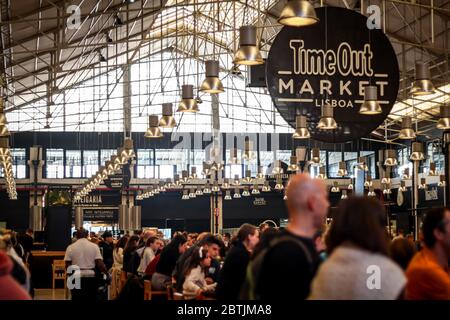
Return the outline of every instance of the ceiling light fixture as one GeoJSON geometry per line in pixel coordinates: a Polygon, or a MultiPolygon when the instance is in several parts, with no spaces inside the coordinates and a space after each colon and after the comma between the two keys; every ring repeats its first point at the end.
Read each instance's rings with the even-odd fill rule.
{"type": "Polygon", "coordinates": [[[163,132],[162,134],[161,130],[158,125],[159,121],[159,120],[157,115],[150,115],[149,118],[149,127],[146,132],[144,136],[144,137],[149,138],[159,138],[163,137],[163,132]]]}
{"type": "Polygon", "coordinates": [[[429,66],[425,63],[421,61],[416,62],[415,71],[415,79],[409,92],[412,96],[421,96],[433,94],[435,93],[435,88],[431,80],[429,66]]]}
{"type": "Polygon", "coordinates": [[[360,108],[359,112],[360,114],[369,115],[373,115],[380,114],[383,112],[381,107],[378,101],[377,92],[378,91],[376,86],[372,86],[371,85],[364,87],[364,100],[360,108]]]}
{"type": "Polygon", "coordinates": [[[173,116],[173,114],[172,103],[163,103],[162,106],[162,117],[159,122],[159,127],[166,128],[174,128],[177,124],[173,116]]]}
{"type": "Polygon", "coordinates": [[[259,65],[264,63],[261,53],[257,45],[256,27],[248,25],[240,27],[240,31],[239,48],[234,57],[233,63],[237,65],[259,65]]]}
{"type": "Polygon", "coordinates": [[[333,130],[337,128],[337,124],[334,118],[333,117],[333,108],[331,105],[327,104],[322,106],[321,115],[321,117],[317,125],[318,130],[319,129],[328,130],[333,130]]]}
{"type": "Polygon", "coordinates": [[[205,69],[206,79],[201,83],[200,91],[207,93],[214,94],[221,93],[225,91],[222,83],[219,77],[219,61],[209,60],[205,62],[205,69]]]}
{"type": "Polygon", "coordinates": [[[294,133],[293,134],[293,139],[306,139],[310,138],[310,133],[307,127],[307,120],[306,116],[303,116],[299,115],[297,116],[296,117],[296,129],[294,133]]]}
{"type": "Polygon", "coordinates": [[[194,99],[193,86],[191,85],[183,85],[182,88],[182,99],[178,106],[177,112],[186,112],[195,113],[199,111],[198,104],[196,99],[194,99]]]}
{"type": "Polygon", "coordinates": [[[311,25],[319,22],[319,19],[317,18],[315,10],[313,6],[309,1],[301,0],[289,0],[283,9],[278,20],[279,23],[286,26],[299,27],[311,25]]]}
{"type": "Polygon", "coordinates": [[[412,127],[412,120],[410,116],[404,116],[402,120],[400,133],[399,134],[398,138],[403,140],[414,139],[416,138],[416,134],[412,127]]]}

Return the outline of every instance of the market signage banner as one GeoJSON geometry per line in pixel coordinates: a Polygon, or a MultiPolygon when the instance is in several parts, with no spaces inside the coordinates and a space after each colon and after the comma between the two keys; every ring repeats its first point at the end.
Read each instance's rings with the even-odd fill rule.
{"type": "Polygon", "coordinates": [[[297,28],[284,26],[273,42],[266,63],[266,76],[267,86],[276,107],[282,116],[291,126],[295,127],[295,116],[300,113],[308,117],[308,126],[313,139],[328,142],[346,142],[366,136],[383,122],[391,110],[397,96],[399,85],[399,70],[396,54],[386,35],[379,29],[368,29],[366,17],[354,11],[336,7],[315,8],[320,22],[314,25],[297,28]],[[359,108],[364,98],[364,87],[370,84],[378,87],[378,100],[383,110],[381,115],[359,115],[359,108]],[[338,124],[337,130],[323,130],[315,129],[321,114],[321,107],[324,103],[334,106],[334,116],[338,124]]]}
{"type": "Polygon", "coordinates": [[[119,190],[128,188],[131,179],[131,175],[130,166],[125,164],[122,168],[122,172],[109,176],[106,180],[105,178],[104,183],[109,189],[119,190]]]}

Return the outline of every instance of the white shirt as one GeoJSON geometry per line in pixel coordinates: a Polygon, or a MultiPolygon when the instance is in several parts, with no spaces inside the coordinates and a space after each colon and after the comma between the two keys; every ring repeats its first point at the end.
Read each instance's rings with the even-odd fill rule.
{"type": "Polygon", "coordinates": [[[102,260],[102,256],[100,252],[99,246],[91,242],[85,238],[81,238],[74,243],[68,246],[66,251],[64,261],[71,261],[71,264],[79,267],[81,271],[81,276],[87,277],[91,277],[95,275],[95,271],[93,270],[95,267],[95,260],[100,259],[102,260]]]}
{"type": "MultiPolygon", "coordinates": [[[[144,250],[143,256],[142,256],[139,267],[138,267],[137,271],[141,273],[145,273],[146,268],[155,257],[155,253],[154,252],[150,247],[146,247],[144,250]]],[[[142,251],[138,254],[141,256],[142,255],[142,251]]]]}
{"type": "Polygon", "coordinates": [[[123,248],[119,248],[117,249],[115,248],[113,252],[113,254],[114,262],[113,267],[122,269],[123,265],[123,248]]]}
{"type": "Polygon", "coordinates": [[[198,290],[201,289],[205,291],[209,291],[210,292],[215,290],[217,283],[215,283],[208,285],[205,278],[205,274],[201,266],[197,266],[190,271],[185,280],[183,284],[183,294],[185,297],[185,299],[194,299],[197,295],[198,290]]]}
{"type": "Polygon", "coordinates": [[[314,300],[389,300],[393,300],[398,298],[406,284],[406,278],[403,271],[397,264],[387,257],[380,254],[367,251],[359,248],[340,246],[333,251],[329,258],[322,263],[311,285],[311,291],[309,299],[314,300]]]}

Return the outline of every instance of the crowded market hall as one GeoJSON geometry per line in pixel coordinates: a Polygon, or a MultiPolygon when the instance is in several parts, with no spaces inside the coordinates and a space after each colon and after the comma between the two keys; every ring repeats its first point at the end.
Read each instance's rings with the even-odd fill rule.
{"type": "Polygon", "coordinates": [[[0,5],[0,300],[63,300],[88,303],[140,302],[179,307],[177,315],[207,317],[218,311],[206,306],[225,301],[225,315],[268,316],[277,309],[271,302],[293,300],[450,300],[450,71],[450,0],[1,0],[0,5]]]}

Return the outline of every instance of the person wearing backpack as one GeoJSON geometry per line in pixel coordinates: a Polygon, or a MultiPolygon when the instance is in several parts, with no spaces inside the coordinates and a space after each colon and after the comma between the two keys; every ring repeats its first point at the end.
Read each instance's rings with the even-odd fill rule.
{"type": "Polygon", "coordinates": [[[309,294],[311,282],[316,272],[319,261],[319,257],[314,244],[313,237],[322,225],[328,212],[329,205],[328,192],[324,183],[318,179],[313,179],[307,174],[302,173],[294,176],[290,179],[286,191],[287,198],[286,203],[289,216],[289,222],[286,228],[280,232],[270,243],[268,247],[259,252],[250,263],[247,272],[246,281],[241,292],[240,298],[264,300],[299,300],[306,299],[309,294]]]}

